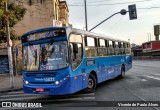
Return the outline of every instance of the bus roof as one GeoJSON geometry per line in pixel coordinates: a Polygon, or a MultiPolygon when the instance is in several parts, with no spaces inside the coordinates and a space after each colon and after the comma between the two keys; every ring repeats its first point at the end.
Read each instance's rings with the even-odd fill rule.
{"type": "Polygon", "coordinates": [[[21,36],[24,37],[31,34],[40,32],[44,31],[48,31],[54,29],[65,29],[66,31],[66,27],[49,27],[45,28],[41,28],[33,30],[28,32],[21,36]]]}
{"type": "Polygon", "coordinates": [[[73,32],[85,35],[89,37],[90,36],[96,37],[104,39],[117,41],[124,42],[130,43],[127,41],[126,41],[116,38],[109,36],[105,35],[92,32],[82,30],[74,28],[73,27],[72,32],[73,32]]]}
{"type": "Polygon", "coordinates": [[[23,37],[27,36],[31,34],[40,32],[44,31],[48,31],[54,29],[62,29],[66,30],[68,36],[70,33],[76,33],[88,36],[92,37],[96,37],[104,39],[116,41],[130,43],[128,41],[120,40],[120,39],[105,35],[91,32],[87,31],[86,31],[79,29],[68,27],[50,27],[46,28],[42,28],[34,30],[28,32],[21,36],[23,37]]]}

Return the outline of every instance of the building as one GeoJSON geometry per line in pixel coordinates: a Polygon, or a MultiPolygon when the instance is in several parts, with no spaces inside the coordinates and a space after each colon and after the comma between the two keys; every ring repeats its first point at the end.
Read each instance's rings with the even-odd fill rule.
{"type": "Polygon", "coordinates": [[[145,56],[160,56],[160,41],[148,41],[150,42],[146,42],[142,44],[142,49],[144,57],[145,56]]]}
{"type": "Polygon", "coordinates": [[[137,56],[141,56],[142,54],[142,46],[135,46],[131,48],[132,56],[136,57],[137,56]]]}
{"type": "Polygon", "coordinates": [[[160,25],[156,25],[154,26],[154,30],[155,40],[154,41],[150,41],[143,43],[142,44],[142,48],[143,54],[141,55],[146,56],[160,56],[160,42],[159,38],[160,32],[160,25]]]}
{"type": "MultiPolygon", "coordinates": [[[[49,27],[54,26],[67,26],[69,25],[68,16],[68,7],[66,1],[54,0],[9,0],[9,3],[13,3],[13,1],[16,5],[20,5],[27,9],[25,14],[22,20],[18,22],[19,23],[14,26],[13,30],[15,30],[15,33],[20,36],[25,33],[32,30],[39,28],[49,27]]],[[[8,66],[8,57],[7,46],[5,42],[4,44],[0,44],[0,74],[9,73],[8,66]]],[[[17,57],[15,56],[15,52],[13,49],[13,57],[14,67],[20,71],[21,71],[22,61],[21,62],[22,56],[22,46],[17,44],[21,44],[21,42],[20,41],[16,41],[12,44],[17,45],[17,47],[19,48],[19,52],[17,57]]]]}
{"type": "Polygon", "coordinates": [[[62,26],[69,26],[69,19],[68,21],[69,14],[68,13],[69,11],[66,1],[60,1],[60,6],[59,4],[60,12],[60,18],[59,18],[61,22],[62,20],[62,26]]]}
{"type": "Polygon", "coordinates": [[[13,0],[11,1],[17,4],[17,5],[21,5],[25,7],[27,9],[26,14],[25,14],[23,19],[15,25],[13,29],[16,31],[16,34],[21,36],[23,34],[29,31],[39,28],[49,27],[55,25],[53,22],[59,23],[60,24],[55,26],[68,26],[69,22],[68,21],[68,9],[66,1],[54,0],[13,0]]]}
{"type": "Polygon", "coordinates": [[[131,44],[131,48],[138,46],[137,45],[133,43],[131,44]]]}
{"type": "Polygon", "coordinates": [[[141,56],[142,52],[142,46],[137,45],[133,43],[131,45],[131,52],[133,57],[140,56],[141,56]]]}
{"type": "Polygon", "coordinates": [[[9,73],[9,67],[8,56],[8,52],[6,47],[7,47],[6,43],[0,43],[0,75],[3,74],[9,73]]]}

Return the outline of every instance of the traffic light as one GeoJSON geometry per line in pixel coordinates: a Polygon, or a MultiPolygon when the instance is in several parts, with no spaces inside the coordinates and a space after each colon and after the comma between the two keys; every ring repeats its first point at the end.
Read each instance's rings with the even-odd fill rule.
{"type": "Polygon", "coordinates": [[[132,20],[137,19],[137,15],[136,6],[134,3],[133,5],[129,5],[128,7],[129,11],[129,16],[130,20],[132,20]]]}

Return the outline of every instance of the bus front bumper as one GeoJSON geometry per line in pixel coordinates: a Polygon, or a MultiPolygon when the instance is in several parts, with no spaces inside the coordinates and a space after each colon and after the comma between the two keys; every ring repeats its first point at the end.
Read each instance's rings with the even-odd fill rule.
{"type": "Polygon", "coordinates": [[[55,83],[53,84],[29,84],[31,83],[25,84],[24,80],[23,83],[23,89],[25,93],[41,94],[52,95],[62,95],[74,93],[73,92],[72,88],[71,85],[72,87],[71,83],[71,79],[69,78],[63,82],[58,82],[60,83],[56,85],[55,83]]]}

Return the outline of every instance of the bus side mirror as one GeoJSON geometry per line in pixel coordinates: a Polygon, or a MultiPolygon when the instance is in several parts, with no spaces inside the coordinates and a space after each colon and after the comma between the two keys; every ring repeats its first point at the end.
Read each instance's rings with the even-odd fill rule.
{"type": "Polygon", "coordinates": [[[73,53],[78,53],[78,45],[75,43],[73,43],[73,53]]]}

